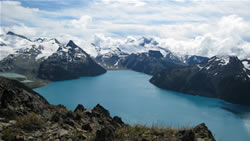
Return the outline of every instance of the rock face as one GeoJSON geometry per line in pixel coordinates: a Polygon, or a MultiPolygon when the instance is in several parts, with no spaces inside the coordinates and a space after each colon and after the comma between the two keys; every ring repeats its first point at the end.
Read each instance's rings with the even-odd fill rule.
{"type": "Polygon", "coordinates": [[[115,141],[119,140],[124,141],[128,140],[135,141],[139,139],[142,140],[167,140],[171,139],[176,140],[192,140],[190,141],[203,140],[214,141],[214,138],[212,134],[204,124],[199,125],[192,129],[179,130],[177,129],[160,129],[156,130],[145,127],[140,128],[131,126],[124,123],[120,117],[115,116],[111,118],[109,111],[100,105],[98,104],[91,110],[86,108],[82,105],[78,105],[74,111],[74,112],[68,110],[62,105],[55,106],[50,104],[41,96],[17,81],[0,77],[0,140],[8,140],[23,141],[29,140],[33,141],[54,140],[60,140],[64,141],[75,140],[79,141],[84,140],[88,141],[92,140],[97,141],[115,141]],[[167,132],[162,132],[166,130],[167,132]]]}
{"type": "Polygon", "coordinates": [[[155,75],[151,78],[150,82],[161,88],[172,90],[194,95],[198,95],[202,96],[219,98],[233,103],[239,104],[250,105],[249,101],[250,97],[250,76],[249,72],[238,58],[234,56],[214,56],[204,63],[196,65],[189,66],[170,69],[159,73],[155,75]]]}
{"type": "Polygon", "coordinates": [[[56,53],[54,53],[41,63],[38,74],[38,78],[45,79],[53,81],[72,79],[78,78],[82,76],[94,76],[102,74],[106,72],[106,70],[99,65],[95,63],[90,56],[79,47],[72,41],[68,41],[70,42],[66,45],[68,46],[63,46],[59,47],[56,53]]]}

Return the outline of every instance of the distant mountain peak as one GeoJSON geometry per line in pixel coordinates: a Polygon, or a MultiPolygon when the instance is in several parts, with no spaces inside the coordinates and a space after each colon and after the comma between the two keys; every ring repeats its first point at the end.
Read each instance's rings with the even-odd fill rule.
{"type": "Polygon", "coordinates": [[[78,47],[71,39],[66,46],[69,46],[73,48],[77,48],[78,47]]]}
{"type": "Polygon", "coordinates": [[[144,37],[142,37],[138,40],[141,41],[140,46],[145,46],[147,44],[151,44],[155,46],[156,45],[158,45],[158,41],[157,43],[153,38],[149,38],[142,36],[144,37]]]}
{"type": "Polygon", "coordinates": [[[22,35],[17,34],[11,31],[9,31],[5,34],[7,35],[16,36],[27,40],[32,41],[26,37],[22,35]]]}
{"type": "Polygon", "coordinates": [[[8,30],[7,35],[15,35],[15,33],[10,31],[9,32],[8,30]]]}

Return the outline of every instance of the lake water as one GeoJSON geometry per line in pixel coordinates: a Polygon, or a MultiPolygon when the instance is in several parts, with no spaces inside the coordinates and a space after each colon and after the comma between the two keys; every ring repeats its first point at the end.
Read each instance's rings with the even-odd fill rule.
{"type": "Polygon", "coordinates": [[[179,127],[191,127],[204,122],[213,133],[215,137],[218,141],[250,141],[250,108],[232,104],[216,99],[193,96],[183,94],[171,91],[160,89],[148,82],[151,76],[133,71],[124,70],[122,71],[109,71],[103,75],[95,77],[85,77],[74,80],[55,82],[41,88],[34,89],[42,95],[52,104],[62,104],[72,110],[79,104],[83,104],[87,108],[92,108],[99,103],[110,111],[111,115],[118,115],[126,122],[132,124],[139,123],[149,125],[153,125],[179,127]]]}

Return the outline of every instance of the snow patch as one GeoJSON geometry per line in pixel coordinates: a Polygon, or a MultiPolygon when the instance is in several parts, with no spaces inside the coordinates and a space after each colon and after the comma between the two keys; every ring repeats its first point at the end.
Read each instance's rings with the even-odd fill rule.
{"type": "Polygon", "coordinates": [[[247,61],[244,61],[242,62],[245,68],[249,70],[250,70],[250,63],[249,65],[247,61]]]}
{"type": "Polygon", "coordinates": [[[199,68],[199,71],[203,69],[204,68],[199,65],[196,66],[199,68]]]}
{"type": "Polygon", "coordinates": [[[224,66],[228,64],[229,64],[230,60],[230,56],[216,56],[218,57],[214,60],[219,62],[218,66],[219,65],[224,66]]]}

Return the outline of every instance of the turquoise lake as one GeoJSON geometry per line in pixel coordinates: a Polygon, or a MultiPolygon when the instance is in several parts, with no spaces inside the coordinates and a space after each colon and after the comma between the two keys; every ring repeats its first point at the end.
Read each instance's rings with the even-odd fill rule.
{"type": "Polygon", "coordinates": [[[95,77],[83,77],[79,79],[66,81],[54,82],[46,86],[34,90],[43,96],[52,104],[62,104],[73,111],[77,104],[82,104],[87,108],[92,108],[99,103],[109,110],[112,116],[117,115],[121,117],[127,123],[134,124],[138,123],[145,124],[149,126],[151,125],[179,127],[191,127],[204,122],[213,133],[217,141],[250,141],[250,107],[231,104],[221,100],[196,96],[192,96],[161,89],[156,87],[149,82],[150,76],[145,74],[127,70],[120,71],[109,71],[102,75],[95,77]]]}

